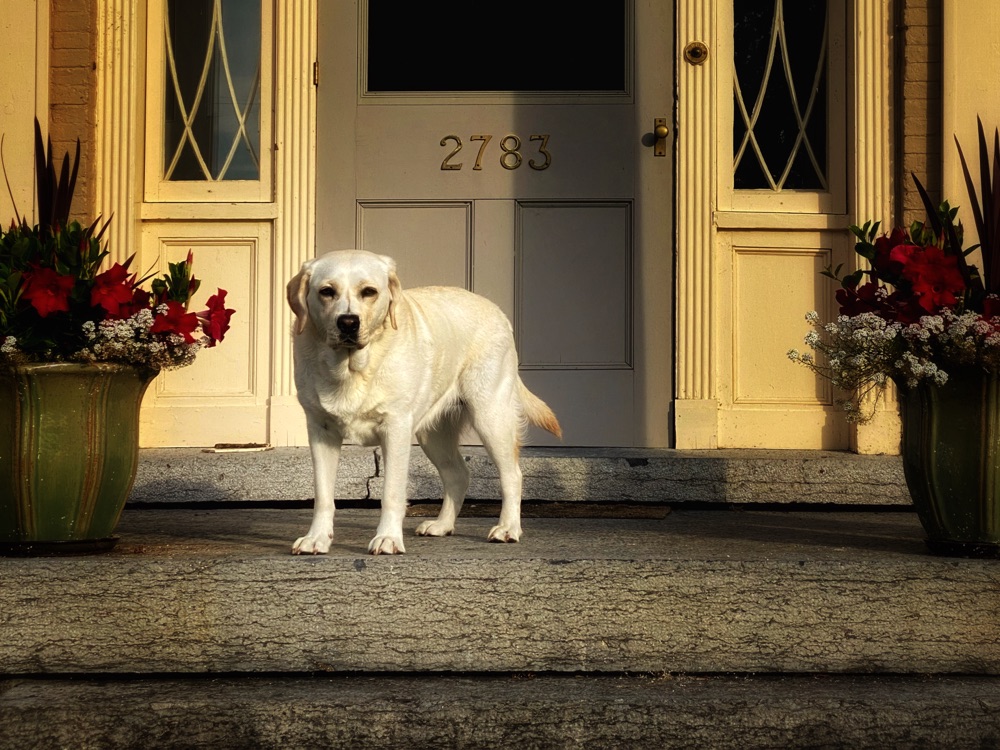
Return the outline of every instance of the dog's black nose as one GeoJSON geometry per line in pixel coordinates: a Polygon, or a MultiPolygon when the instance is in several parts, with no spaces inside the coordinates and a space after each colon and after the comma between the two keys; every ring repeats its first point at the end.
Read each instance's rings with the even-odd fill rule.
{"type": "Polygon", "coordinates": [[[358,315],[348,314],[337,317],[337,326],[342,334],[352,336],[358,333],[360,326],[360,319],[358,315]]]}

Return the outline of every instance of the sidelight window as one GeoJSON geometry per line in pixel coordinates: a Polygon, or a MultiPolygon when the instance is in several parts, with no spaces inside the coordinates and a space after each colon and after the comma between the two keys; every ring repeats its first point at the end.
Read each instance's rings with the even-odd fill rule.
{"type": "Polygon", "coordinates": [[[733,23],[733,185],[736,190],[797,190],[828,191],[830,179],[828,98],[830,83],[830,15],[827,0],[735,0],[733,23]]]}
{"type": "Polygon", "coordinates": [[[271,197],[271,97],[273,33],[270,3],[259,0],[151,0],[148,15],[146,182],[146,201],[269,201],[271,197]]]}

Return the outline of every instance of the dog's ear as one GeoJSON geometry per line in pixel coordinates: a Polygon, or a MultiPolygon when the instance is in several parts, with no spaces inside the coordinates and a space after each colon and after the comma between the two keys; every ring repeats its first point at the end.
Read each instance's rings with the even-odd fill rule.
{"type": "Polygon", "coordinates": [[[397,274],[395,261],[388,256],[381,256],[383,260],[388,266],[388,279],[390,298],[390,302],[388,311],[388,315],[391,325],[394,330],[398,329],[395,312],[397,304],[401,294],[401,284],[397,274]]]}
{"type": "Polygon", "coordinates": [[[397,302],[400,298],[401,292],[401,284],[395,270],[392,270],[389,275],[389,288],[390,296],[389,317],[393,329],[398,329],[395,314],[397,302]]]}
{"type": "Polygon", "coordinates": [[[311,275],[311,269],[307,266],[303,266],[302,270],[288,282],[286,289],[288,303],[296,316],[296,322],[294,328],[295,334],[301,334],[307,325],[309,317],[307,299],[308,286],[311,275]]]}

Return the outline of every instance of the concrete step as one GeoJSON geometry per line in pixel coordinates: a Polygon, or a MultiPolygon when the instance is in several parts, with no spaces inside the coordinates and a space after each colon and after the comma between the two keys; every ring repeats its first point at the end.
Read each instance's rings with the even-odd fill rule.
{"type": "Polygon", "coordinates": [[[407,518],[407,556],[374,558],[363,553],[376,525],[376,512],[360,509],[339,512],[335,545],[329,556],[292,557],[289,545],[308,526],[309,510],[127,510],[120,528],[121,542],[110,554],[77,558],[0,559],[0,663],[7,674],[295,673],[312,672],[462,673],[531,671],[601,673],[935,673],[1000,674],[996,613],[1000,611],[1000,569],[995,562],[936,558],[926,553],[917,519],[909,512],[772,512],[723,510],[673,511],[653,505],[629,518],[531,518],[521,544],[499,545],[484,541],[493,519],[473,513],[461,518],[455,536],[439,540],[412,536],[418,518],[407,518]]]}
{"type": "MultiPolygon", "coordinates": [[[[592,501],[681,503],[884,505],[910,505],[899,456],[866,456],[843,452],[758,450],[689,450],[525,448],[521,454],[526,499],[566,502],[592,501]]],[[[307,448],[281,448],[247,452],[205,452],[199,449],[143,449],[131,502],[147,504],[178,503],[212,503],[229,500],[248,501],[308,500],[314,496],[311,462],[307,448]]],[[[349,501],[382,497],[382,463],[379,450],[350,446],[344,450],[336,496],[349,501]]],[[[500,497],[496,470],[481,448],[467,446],[463,450],[472,472],[469,498],[492,499],[500,497]]],[[[436,473],[419,448],[414,448],[411,463],[409,497],[416,500],[441,498],[441,488],[436,473]]]]}
{"type": "Polygon", "coordinates": [[[755,748],[984,748],[1000,746],[1000,679],[978,677],[932,677],[756,676],[752,677],[507,675],[462,677],[270,676],[252,677],[136,679],[20,679],[0,681],[0,748],[32,749],[57,747],[93,750],[148,748],[279,749],[299,747],[388,749],[411,748],[583,748],[673,747],[745,750],[755,748]]]}

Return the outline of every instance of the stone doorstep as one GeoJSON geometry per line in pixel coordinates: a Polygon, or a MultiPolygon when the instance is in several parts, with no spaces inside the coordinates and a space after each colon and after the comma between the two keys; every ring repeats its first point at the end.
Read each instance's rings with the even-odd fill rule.
{"type": "Polygon", "coordinates": [[[527,520],[521,543],[504,545],[485,542],[492,518],[462,517],[453,537],[436,540],[412,535],[419,518],[406,519],[406,556],[372,557],[364,553],[377,521],[376,511],[356,509],[339,512],[334,546],[327,556],[293,557],[289,545],[310,523],[308,509],[127,510],[118,547],[109,554],[78,558],[0,559],[0,663],[7,674],[113,674],[375,672],[795,673],[952,673],[1000,675],[996,614],[1000,609],[1000,569],[996,562],[938,558],[927,554],[915,515],[907,512],[779,512],[677,509],[661,518],[540,518],[527,520]]]}
{"type": "MultiPolygon", "coordinates": [[[[686,503],[881,505],[910,505],[899,456],[870,456],[828,451],[722,450],[691,451],[634,449],[525,448],[522,455],[525,499],[561,502],[686,503]]],[[[280,448],[255,452],[210,453],[189,449],[142,449],[136,482],[130,500],[134,503],[196,503],[230,501],[303,501],[314,497],[311,461],[308,448],[280,448]]],[[[381,497],[383,465],[379,450],[349,445],[343,453],[336,497],[346,500],[364,500],[381,497]]],[[[481,447],[470,446],[463,449],[473,475],[468,497],[486,500],[500,497],[496,469],[481,447]]],[[[414,448],[411,463],[409,495],[413,500],[440,499],[442,490],[435,470],[419,448],[414,448]]]]}
{"type": "Polygon", "coordinates": [[[407,748],[555,748],[698,747],[716,750],[808,747],[872,749],[915,747],[980,748],[1000,746],[1000,679],[979,677],[729,676],[448,676],[287,676],[142,679],[20,679],[0,681],[0,748],[72,747],[81,750],[130,750],[137,747],[260,748],[317,747],[373,750],[407,748]]]}

